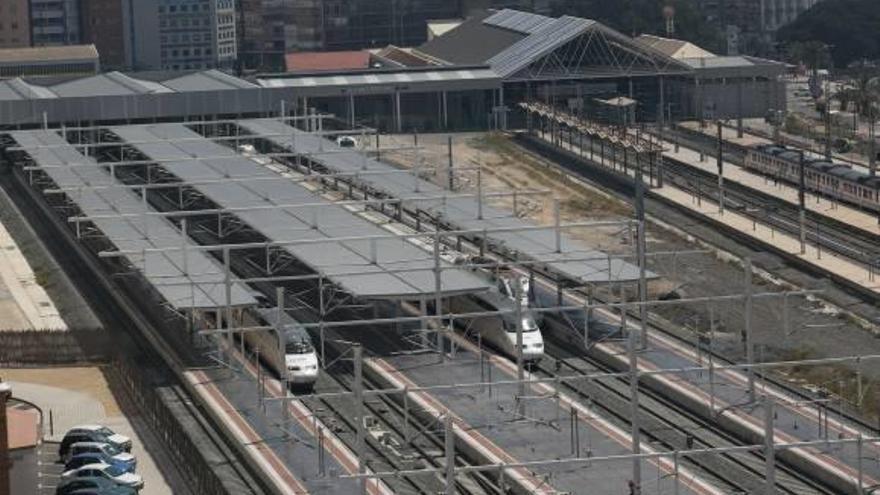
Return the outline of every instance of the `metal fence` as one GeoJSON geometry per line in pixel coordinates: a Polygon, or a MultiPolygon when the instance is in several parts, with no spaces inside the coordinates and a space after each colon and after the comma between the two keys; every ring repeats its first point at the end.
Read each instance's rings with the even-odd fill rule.
{"type": "Polygon", "coordinates": [[[193,493],[200,494],[220,495],[230,493],[217,475],[199,447],[193,442],[188,433],[157,390],[130,361],[116,360],[113,367],[121,384],[141,417],[165,448],[170,457],[170,461],[179,471],[193,493]]]}
{"type": "Polygon", "coordinates": [[[110,353],[109,339],[105,330],[101,328],[66,330],[33,330],[0,332],[0,365],[7,366],[51,365],[65,365],[87,363],[99,363],[108,361],[110,353]]]}

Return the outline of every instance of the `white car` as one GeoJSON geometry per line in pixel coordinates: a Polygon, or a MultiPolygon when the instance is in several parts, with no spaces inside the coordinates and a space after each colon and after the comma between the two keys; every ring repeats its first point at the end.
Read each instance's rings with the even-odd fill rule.
{"type": "Polygon", "coordinates": [[[66,457],[63,459],[65,462],[74,456],[81,454],[98,454],[113,459],[113,463],[122,467],[129,466],[136,469],[137,461],[135,456],[130,453],[121,450],[109,443],[97,442],[81,442],[71,445],[66,457]]]}
{"type": "Polygon", "coordinates": [[[126,452],[130,452],[132,444],[131,438],[116,433],[106,426],[94,424],[77,425],[70,429],[66,434],[59,448],[59,454],[64,459],[71,444],[82,442],[86,442],[90,441],[108,443],[122,451],[126,452]]]}
{"type": "Polygon", "coordinates": [[[133,473],[129,473],[118,467],[103,463],[91,464],[67,471],[61,474],[61,480],[63,482],[76,478],[95,477],[102,477],[113,481],[119,485],[139,490],[144,487],[144,482],[141,476],[133,473]]]}
{"type": "Polygon", "coordinates": [[[351,136],[339,136],[336,141],[337,145],[343,148],[358,148],[358,140],[351,136]]]}

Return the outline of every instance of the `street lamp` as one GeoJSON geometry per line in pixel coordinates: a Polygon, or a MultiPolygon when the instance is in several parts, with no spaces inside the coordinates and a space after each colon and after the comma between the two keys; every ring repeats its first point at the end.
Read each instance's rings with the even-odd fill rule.
{"type": "Polygon", "coordinates": [[[11,495],[10,478],[10,472],[11,465],[9,461],[8,424],[6,409],[6,405],[12,394],[12,390],[11,385],[7,382],[0,382],[0,495],[11,495]]]}

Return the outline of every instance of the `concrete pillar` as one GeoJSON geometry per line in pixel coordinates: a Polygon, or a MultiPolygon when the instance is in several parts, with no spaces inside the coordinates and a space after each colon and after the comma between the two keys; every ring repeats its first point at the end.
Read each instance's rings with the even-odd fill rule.
{"type": "Polygon", "coordinates": [[[401,103],[400,92],[396,91],[394,94],[394,99],[393,104],[394,108],[395,128],[397,133],[401,133],[403,128],[402,118],[401,103]]]}
{"type": "Polygon", "coordinates": [[[666,106],[665,97],[665,90],[664,79],[661,75],[659,78],[659,100],[660,110],[659,114],[657,118],[657,123],[661,130],[661,137],[662,135],[662,129],[665,124],[665,110],[666,106]]]}
{"type": "Polygon", "coordinates": [[[446,91],[442,91],[442,120],[444,129],[449,129],[448,114],[448,95],[446,91]]]}
{"type": "Polygon", "coordinates": [[[499,90],[499,107],[501,123],[501,130],[507,131],[507,114],[505,106],[505,101],[504,90],[503,85],[499,90]]]}

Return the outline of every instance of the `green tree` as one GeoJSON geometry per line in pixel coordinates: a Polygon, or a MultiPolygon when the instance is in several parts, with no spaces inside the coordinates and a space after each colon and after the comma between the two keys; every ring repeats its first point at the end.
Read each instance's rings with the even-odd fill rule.
{"type": "Polygon", "coordinates": [[[869,127],[867,147],[869,158],[869,167],[871,175],[876,175],[875,123],[880,115],[880,77],[877,72],[863,62],[858,69],[853,78],[848,84],[840,88],[832,97],[840,102],[841,109],[845,110],[852,106],[852,111],[863,120],[868,122],[869,127]]]}
{"type": "Polygon", "coordinates": [[[874,0],[824,0],[802,14],[796,21],[780,29],[777,35],[777,40],[785,44],[820,42],[830,46],[830,53],[836,67],[844,67],[855,61],[864,59],[871,60],[880,59],[880,1],[874,0]]]}
{"type": "Polygon", "coordinates": [[[787,55],[789,62],[797,64],[804,64],[810,71],[812,76],[816,79],[819,69],[830,66],[832,62],[829,47],[826,43],[816,40],[810,40],[808,41],[795,41],[788,45],[787,55]]]}
{"type": "Polygon", "coordinates": [[[610,26],[626,35],[651,34],[665,36],[666,23],[662,13],[665,6],[675,7],[675,37],[694,43],[709,50],[718,51],[723,47],[724,41],[722,34],[704,19],[695,0],[570,0],[560,5],[556,14],[565,14],[593,19],[610,26]]]}

